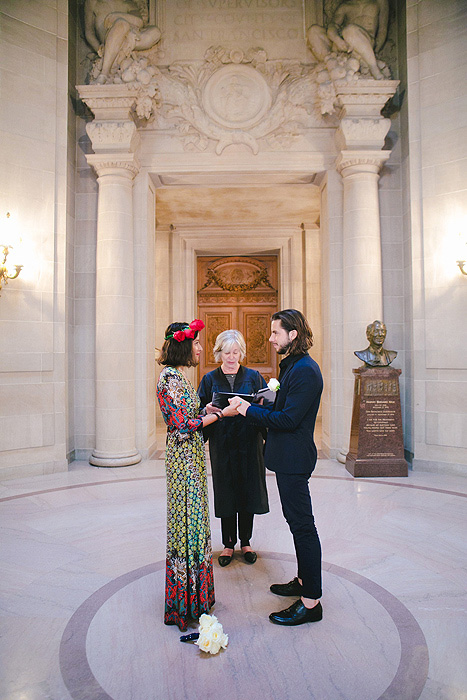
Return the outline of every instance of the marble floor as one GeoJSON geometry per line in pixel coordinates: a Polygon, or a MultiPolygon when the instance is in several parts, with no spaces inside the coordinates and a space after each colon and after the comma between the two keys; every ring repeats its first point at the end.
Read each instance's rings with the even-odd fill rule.
{"type": "Polygon", "coordinates": [[[269,593],[269,583],[287,581],[295,575],[292,540],[280,510],[274,476],[267,476],[271,513],[256,518],[253,544],[259,555],[256,565],[247,565],[238,554],[225,570],[216,564],[221,545],[218,522],[212,517],[216,599],[214,611],[229,636],[229,647],[216,656],[205,655],[193,644],[180,644],[178,628],[162,624],[165,544],[165,486],[163,461],[154,460],[123,469],[100,469],[75,461],[69,472],[0,483],[1,542],[0,546],[1,630],[0,700],[219,700],[292,700],[297,698],[323,700],[463,700],[467,699],[466,548],[467,478],[412,471],[407,479],[353,479],[338,462],[320,460],[310,483],[317,525],[323,545],[324,572],[323,621],[292,629],[270,624],[268,614],[293,602],[269,593]]]}

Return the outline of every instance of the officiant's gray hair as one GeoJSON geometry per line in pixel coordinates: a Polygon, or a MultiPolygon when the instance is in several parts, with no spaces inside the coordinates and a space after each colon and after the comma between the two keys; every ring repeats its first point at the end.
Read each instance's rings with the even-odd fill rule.
{"type": "Polygon", "coordinates": [[[240,331],[234,329],[230,329],[222,332],[217,336],[213,350],[214,357],[217,362],[221,362],[222,358],[221,356],[223,352],[228,352],[236,343],[240,350],[240,361],[242,361],[246,354],[246,345],[244,337],[240,331]]]}

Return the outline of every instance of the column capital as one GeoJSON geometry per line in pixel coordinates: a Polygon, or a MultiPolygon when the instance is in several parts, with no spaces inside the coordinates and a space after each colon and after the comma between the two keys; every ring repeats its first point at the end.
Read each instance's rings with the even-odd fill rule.
{"type": "Polygon", "coordinates": [[[342,150],[336,162],[336,168],[341,174],[343,178],[360,173],[366,173],[378,175],[381,168],[385,161],[390,157],[391,151],[371,150],[342,150]]]}
{"type": "Polygon", "coordinates": [[[391,126],[391,120],[381,117],[346,117],[342,118],[336,133],[336,142],[339,148],[344,149],[382,149],[384,145],[386,136],[391,126]]]}
{"type": "Polygon", "coordinates": [[[135,155],[140,143],[138,131],[133,119],[133,108],[137,97],[137,93],[134,88],[130,88],[126,85],[86,85],[77,87],[80,97],[95,115],[95,119],[86,125],[86,131],[90,139],[94,153],[86,156],[88,162],[96,171],[98,175],[123,174],[133,179],[140,169],[140,165],[135,155]]]}
{"type": "Polygon", "coordinates": [[[116,152],[121,153],[134,153],[137,149],[140,139],[136,126],[132,120],[95,120],[86,124],[86,131],[91,141],[92,147],[96,154],[116,152]]]}
{"type": "Polygon", "coordinates": [[[89,165],[93,167],[99,177],[115,175],[116,176],[125,177],[132,181],[140,169],[140,164],[134,153],[98,153],[86,155],[86,159],[89,165]]]}
{"type": "Polygon", "coordinates": [[[335,87],[340,123],[336,133],[336,142],[339,149],[360,149],[371,150],[383,148],[386,136],[391,126],[391,121],[381,115],[381,110],[396,91],[399,81],[387,80],[359,80],[353,84],[340,84],[337,80],[335,87]]]}

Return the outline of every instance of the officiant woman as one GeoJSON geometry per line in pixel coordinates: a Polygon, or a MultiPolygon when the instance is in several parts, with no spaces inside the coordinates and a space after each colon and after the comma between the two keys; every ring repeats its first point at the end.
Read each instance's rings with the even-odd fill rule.
{"type": "MultiPolygon", "coordinates": [[[[204,429],[204,435],[208,439],[213,479],[215,516],[221,519],[221,530],[224,549],[218,559],[220,566],[227,566],[232,560],[236,543],[240,540],[241,552],[246,563],[254,564],[258,556],[251,546],[254,514],[268,513],[269,509],[265,478],[265,469],[263,457],[264,429],[248,423],[239,416],[225,420],[220,420],[204,429]]],[[[240,364],[246,355],[246,345],[243,336],[239,331],[231,329],[218,334],[213,351],[216,362],[221,362],[220,366],[203,377],[197,390],[203,407],[212,402],[213,392],[233,392],[237,394],[252,394],[265,387],[266,383],[261,374],[240,364]]]]}

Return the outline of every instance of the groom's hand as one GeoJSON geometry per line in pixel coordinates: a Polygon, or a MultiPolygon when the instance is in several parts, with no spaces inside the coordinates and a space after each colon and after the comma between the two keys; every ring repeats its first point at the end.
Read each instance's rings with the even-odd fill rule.
{"type": "Polygon", "coordinates": [[[241,415],[245,416],[248,408],[250,404],[239,397],[237,395],[231,399],[229,399],[229,403],[231,408],[235,408],[237,413],[241,414],[241,415]]]}

